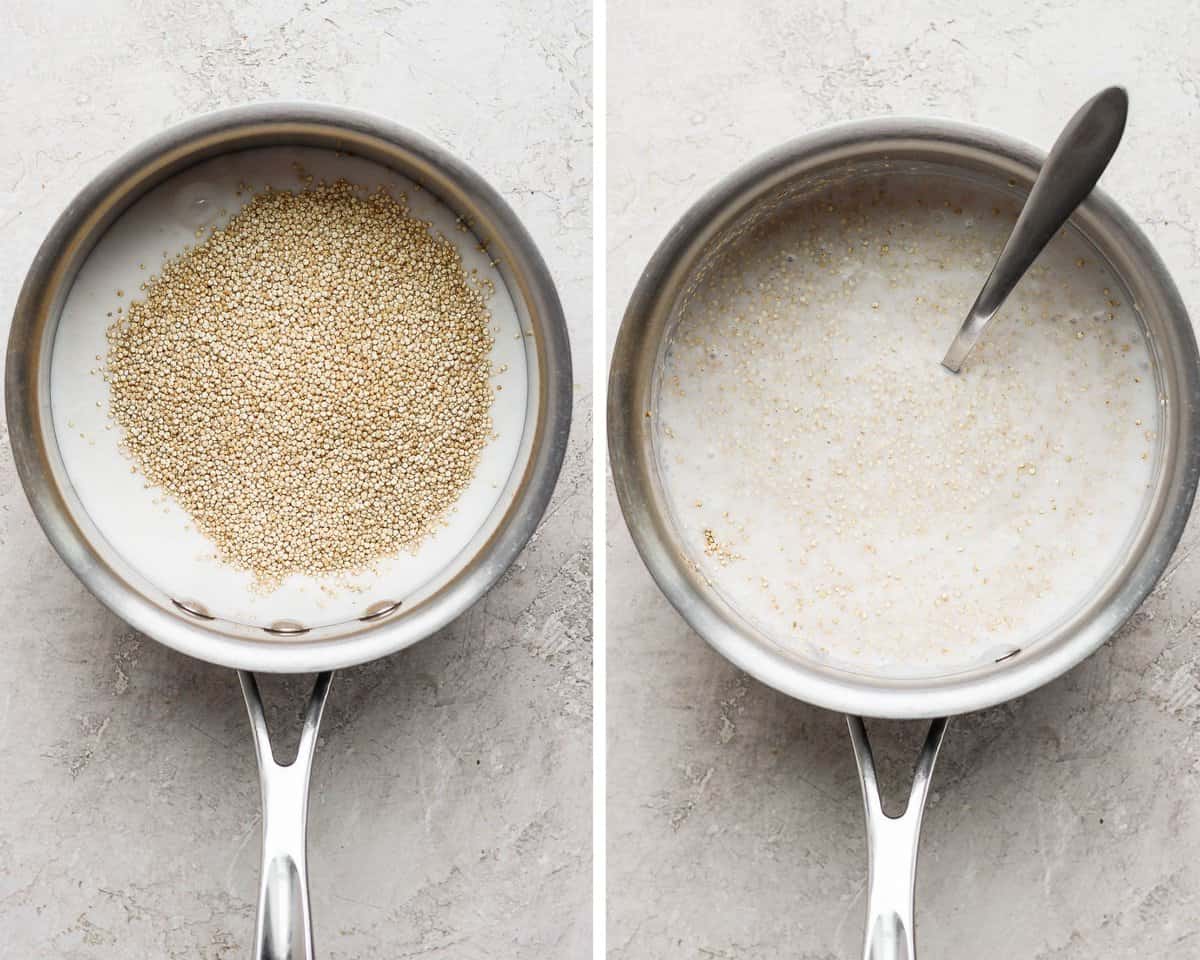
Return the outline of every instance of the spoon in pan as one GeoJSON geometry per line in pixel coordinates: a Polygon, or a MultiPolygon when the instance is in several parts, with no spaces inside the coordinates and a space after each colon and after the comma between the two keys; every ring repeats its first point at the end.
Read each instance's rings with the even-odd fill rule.
{"type": "Polygon", "coordinates": [[[1044,248],[1093,189],[1115,152],[1123,134],[1128,110],[1128,98],[1124,88],[1113,86],[1100,92],[1081,107],[1063,129],[1042,166],[1027,200],[999,257],[971,309],[942,361],[942,365],[956,374],[997,311],[1044,248]]]}

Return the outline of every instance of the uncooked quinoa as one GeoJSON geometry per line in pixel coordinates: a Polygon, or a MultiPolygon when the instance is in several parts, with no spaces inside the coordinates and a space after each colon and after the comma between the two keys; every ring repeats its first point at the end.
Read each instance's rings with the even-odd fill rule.
{"type": "Polygon", "coordinates": [[[268,189],[256,195],[230,221],[162,268],[109,327],[105,370],[112,416],[122,431],[124,447],[150,487],[160,487],[185,509],[225,563],[250,571],[261,586],[271,589],[292,574],[319,576],[367,569],[374,561],[417,546],[445,517],[469,482],[491,433],[490,322],[483,285],[466,272],[455,247],[383,190],[368,194],[340,180],[295,192],[268,189]]]}

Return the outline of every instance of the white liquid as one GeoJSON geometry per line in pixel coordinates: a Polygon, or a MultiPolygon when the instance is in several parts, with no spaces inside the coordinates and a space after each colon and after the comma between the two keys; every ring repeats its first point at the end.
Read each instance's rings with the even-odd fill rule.
{"type": "Polygon", "coordinates": [[[411,182],[376,163],[315,148],[272,148],[225,155],[192,167],[151,191],[121,216],[87,258],[66,300],[54,344],[51,369],[51,405],[54,425],[66,469],[88,515],[117,552],[146,578],[176,599],[198,601],[219,617],[254,626],[290,619],[312,627],[358,618],[376,601],[413,600],[446,573],[487,520],[510,477],[521,446],[528,391],[527,346],[510,294],[476,236],[460,227],[453,212],[411,182]],[[121,431],[108,419],[108,389],[102,377],[106,329],[166,258],[197,242],[196,230],[226,223],[250,197],[237,194],[243,182],[255,188],[301,189],[294,163],[319,180],[340,178],[371,189],[382,184],[395,196],[406,195],[410,210],[456,244],[465,268],[493,281],[496,292],[488,301],[494,338],[492,383],[500,387],[490,411],[496,436],[485,448],[474,477],[443,527],[421,543],[417,551],[382,560],[374,572],[332,580],[295,576],[267,595],[256,589],[251,575],[212,559],[213,544],[194,529],[186,513],[173,501],[159,502],[162,490],[145,490],[143,475],[130,473],[131,461],[117,449],[121,431]]]}
{"type": "Polygon", "coordinates": [[[1127,296],[1087,242],[1073,233],[1058,235],[998,315],[958,377],[940,367],[941,358],[1001,247],[1019,209],[1013,201],[949,179],[892,178],[829,194],[753,232],[725,254],[684,309],[668,345],[654,417],[662,478],[691,560],[740,613],[786,648],[852,669],[894,675],[948,672],[998,657],[1028,643],[1077,607],[1116,561],[1142,514],[1158,445],[1159,400],[1146,343],[1127,296]]]}

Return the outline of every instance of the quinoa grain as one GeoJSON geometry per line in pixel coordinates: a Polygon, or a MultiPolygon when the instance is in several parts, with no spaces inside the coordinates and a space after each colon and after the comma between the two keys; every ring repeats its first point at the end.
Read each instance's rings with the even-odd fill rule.
{"type": "Polygon", "coordinates": [[[416,547],[444,519],[470,481],[491,433],[490,318],[483,290],[467,276],[456,248],[382,189],[366,197],[344,180],[297,192],[270,190],[256,194],[232,220],[165,266],[109,330],[105,370],[112,416],[123,432],[123,446],[148,481],[173,496],[215,546],[219,559],[250,572],[268,590],[293,573],[317,576],[362,570],[383,557],[416,547]]]}

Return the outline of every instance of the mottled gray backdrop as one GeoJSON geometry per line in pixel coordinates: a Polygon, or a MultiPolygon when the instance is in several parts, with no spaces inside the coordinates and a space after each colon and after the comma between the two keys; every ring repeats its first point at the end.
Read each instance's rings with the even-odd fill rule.
{"type": "MultiPolygon", "coordinates": [[[[0,5],[3,91],[0,102],[0,313],[6,328],[22,275],[47,228],[74,193],[132,143],[199,112],[260,99],[317,99],[377,112],[427,134],[469,162],[516,208],[549,262],[569,316],[576,357],[576,411],[571,450],[547,518],[513,570],[483,602],[445,631],[402,654],[337,675],[314,767],[309,848],[317,947],[323,957],[515,958],[529,960],[587,957],[590,943],[590,314],[591,12],[587,2],[358,3],[354,0],[47,3],[11,0],[0,5]]],[[[129,630],[92,599],[55,556],[30,514],[4,441],[0,446],[0,650],[0,937],[6,957],[239,959],[248,953],[258,869],[259,798],[249,730],[234,673],[184,658],[129,630]]],[[[293,724],[304,684],[269,685],[281,719],[293,724]]]]}

